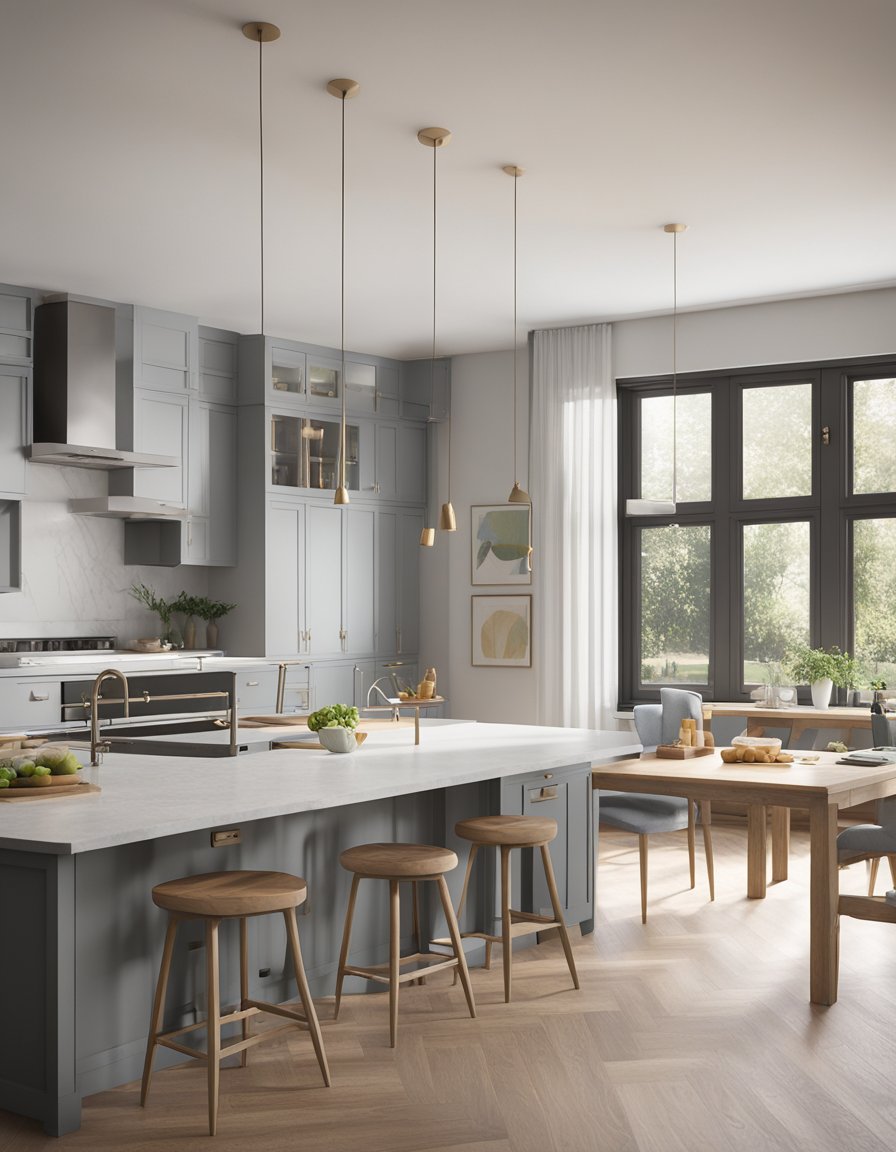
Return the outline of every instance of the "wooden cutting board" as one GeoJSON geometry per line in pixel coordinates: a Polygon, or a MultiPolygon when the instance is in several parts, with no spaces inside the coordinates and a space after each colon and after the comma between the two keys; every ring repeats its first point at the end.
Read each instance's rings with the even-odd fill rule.
{"type": "Polygon", "coordinates": [[[52,785],[45,787],[14,787],[0,790],[0,802],[35,800],[43,798],[66,796],[76,796],[99,793],[101,789],[99,785],[86,782],[80,782],[76,785],[68,785],[64,786],[52,785]]]}

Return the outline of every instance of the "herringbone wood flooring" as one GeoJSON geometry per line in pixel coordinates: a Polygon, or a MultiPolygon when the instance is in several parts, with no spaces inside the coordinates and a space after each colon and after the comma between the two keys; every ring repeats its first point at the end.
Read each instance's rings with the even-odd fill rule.
{"type": "MultiPolygon", "coordinates": [[[[896,1145],[896,1105],[891,1080],[896,1063],[896,935],[888,924],[842,920],[840,1001],[828,1010],[808,1004],[808,861],[806,833],[794,833],[791,880],[771,888],[765,901],[745,900],[745,835],[742,829],[715,827],[717,902],[709,905],[704,873],[690,892],[683,836],[651,837],[651,891],[647,926],[640,925],[636,839],[602,830],[596,934],[573,941],[583,990],[573,992],[558,941],[548,941],[514,959],[514,1003],[503,1004],[500,966],[472,973],[480,1018],[472,1022],[447,973],[402,991],[398,1049],[388,1049],[387,1004],[381,995],[347,997],[338,1023],[332,1023],[332,999],[319,1002],[334,1087],[324,1089],[306,1036],[254,1050],[247,1069],[224,1070],[216,1147],[219,1151],[386,1152],[798,1152],[890,1152],[896,1145]]],[[[57,1141],[44,1136],[38,1125],[0,1112],[0,1152],[208,1149],[204,1068],[194,1065],[157,1072],[147,1109],[139,1109],[137,1084],[88,1098],[80,1131],[57,1141]]],[[[841,890],[862,892],[867,879],[863,864],[841,873],[841,890]]]]}

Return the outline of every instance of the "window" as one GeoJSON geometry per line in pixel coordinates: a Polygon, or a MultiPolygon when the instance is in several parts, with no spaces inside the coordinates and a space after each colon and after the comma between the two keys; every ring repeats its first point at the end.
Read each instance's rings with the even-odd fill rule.
{"type": "Polygon", "coordinates": [[[671,496],[673,408],[670,379],[619,381],[620,704],[657,699],[660,685],[692,686],[708,699],[743,700],[797,644],[837,645],[857,656],[866,678],[896,682],[896,362],[873,360],[678,376],[676,411],[676,512],[675,516],[625,517],[627,498],[667,499],[671,496]]]}

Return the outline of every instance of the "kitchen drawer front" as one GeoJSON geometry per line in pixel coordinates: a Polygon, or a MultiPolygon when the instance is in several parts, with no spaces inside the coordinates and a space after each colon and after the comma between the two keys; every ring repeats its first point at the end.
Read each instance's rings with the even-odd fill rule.
{"type": "Polygon", "coordinates": [[[254,712],[262,714],[273,712],[276,702],[278,672],[276,668],[264,667],[240,671],[237,675],[237,689],[238,709],[239,715],[248,715],[254,712]]]}
{"type": "Polygon", "coordinates": [[[25,730],[31,727],[59,723],[61,716],[61,694],[59,681],[41,681],[32,680],[20,682],[4,682],[0,688],[0,727],[21,729],[25,730]]]}

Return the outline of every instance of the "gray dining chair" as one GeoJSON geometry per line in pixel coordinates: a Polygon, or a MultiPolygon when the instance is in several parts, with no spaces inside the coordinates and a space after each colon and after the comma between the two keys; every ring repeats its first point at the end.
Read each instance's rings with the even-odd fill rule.
{"type": "MultiPolygon", "coordinates": [[[[696,837],[695,833],[698,811],[700,818],[710,895],[710,900],[714,900],[714,871],[710,822],[711,816],[708,802],[699,809],[696,803],[684,797],[679,797],[601,790],[596,793],[595,817],[601,824],[637,834],[639,846],[641,911],[642,924],[647,922],[648,861],[648,839],[651,834],[687,829],[691,888],[696,887],[695,847],[696,837]]],[[[633,714],[636,731],[645,753],[652,753],[660,743],[674,743],[678,736],[682,719],[693,718],[702,726],[702,698],[698,693],[672,688],[661,688],[659,704],[636,705],[633,714]]]]}
{"type": "MultiPolygon", "coordinates": [[[[877,823],[856,825],[840,832],[837,838],[838,863],[844,865],[865,860],[869,860],[869,896],[873,896],[881,858],[886,857],[889,864],[893,887],[896,888],[896,797],[888,797],[878,801],[876,815],[877,823]]],[[[872,740],[875,747],[896,747],[896,722],[884,715],[872,714],[872,740]]]]}

